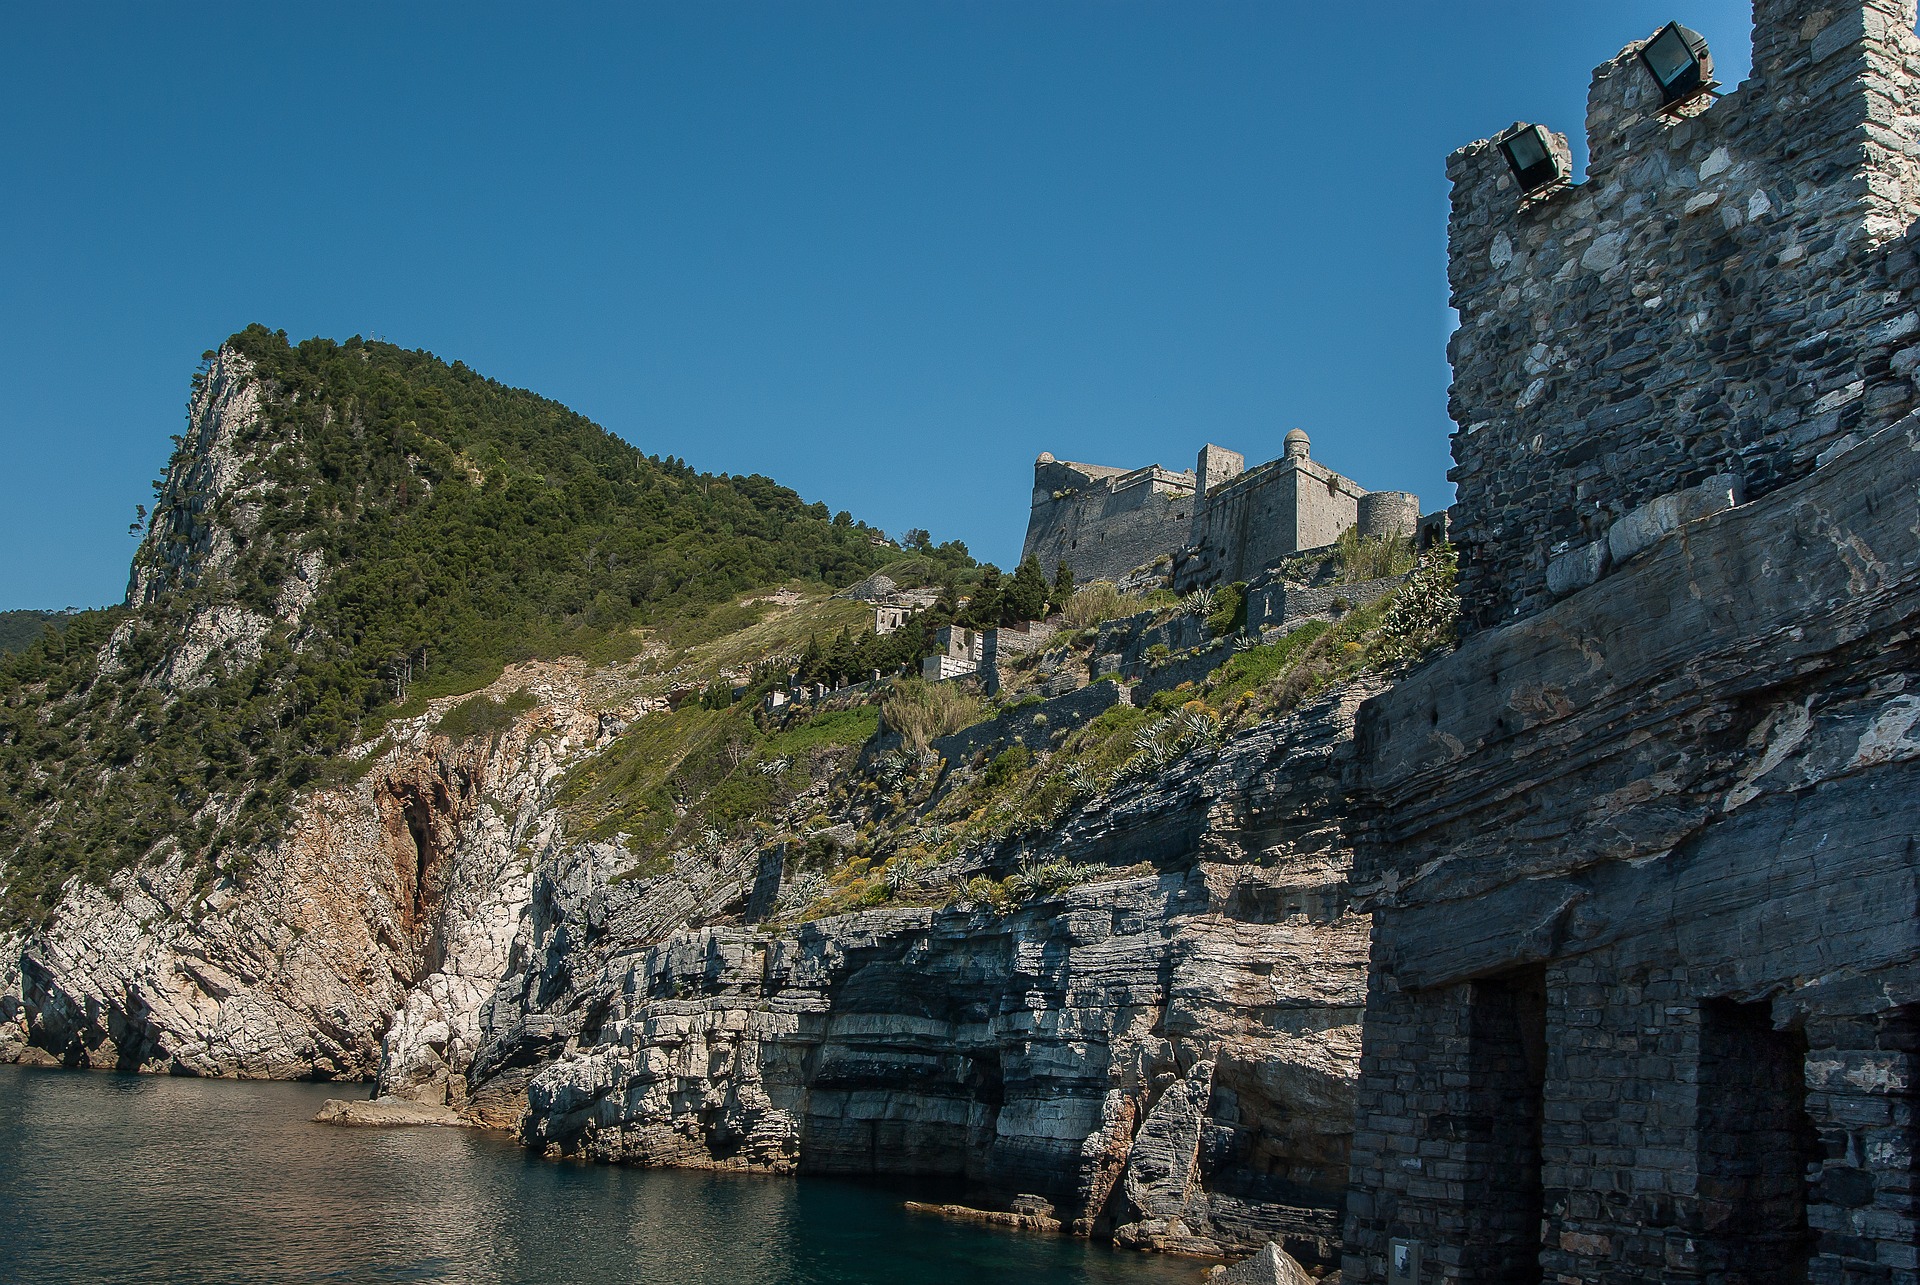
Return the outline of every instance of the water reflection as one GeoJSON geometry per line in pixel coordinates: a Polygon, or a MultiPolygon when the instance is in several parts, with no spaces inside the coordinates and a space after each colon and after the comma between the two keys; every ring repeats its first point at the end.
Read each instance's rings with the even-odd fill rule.
{"type": "Polygon", "coordinates": [[[1198,1265],[1115,1253],[1058,1238],[1001,1233],[906,1213],[889,1192],[834,1182],[626,1169],[539,1161],[501,1139],[451,1129],[351,1130],[307,1123],[331,1091],[326,1086],[240,1083],[0,1069],[0,1281],[53,1285],[97,1281],[190,1282],[440,1281],[492,1285],[585,1281],[662,1285],[830,1285],[888,1282],[945,1285],[1006,1278],[1044,1285],[1191,1285],[1202,1276],[1198,1265]]]}

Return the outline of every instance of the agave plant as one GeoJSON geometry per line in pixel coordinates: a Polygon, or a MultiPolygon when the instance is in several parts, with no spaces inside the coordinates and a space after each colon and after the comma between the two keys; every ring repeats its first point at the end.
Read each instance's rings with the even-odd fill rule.
{"type": "Polygon", "coordinates": [[[1214,587],[1199,587],[1188,593],[1181,601],[1182,608],[1188,615],[1207,616],[1212,615],[1217,608],[1218,597],[1214,587]]]}
{"type": "Polygon", "coordinates": [[[809,870],[799,872],[783,882],[778,899],[780,907],[787,910],[802,908],[816,900],[825,893],[829,882],[821,872],[809,870]]]}

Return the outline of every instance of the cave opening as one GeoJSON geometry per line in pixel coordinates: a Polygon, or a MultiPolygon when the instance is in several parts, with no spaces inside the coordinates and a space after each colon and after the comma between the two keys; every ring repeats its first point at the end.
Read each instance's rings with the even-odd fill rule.
{"type": "Polygon", "coordinates": [[[403,817],[415,849],[415,864],[413,872],[411,899],[411,920],[416,925],[425,919],[427,912],[427,883],[437,857],[431,813],[425,801],[413,794],[403,801],[403,817]]]}

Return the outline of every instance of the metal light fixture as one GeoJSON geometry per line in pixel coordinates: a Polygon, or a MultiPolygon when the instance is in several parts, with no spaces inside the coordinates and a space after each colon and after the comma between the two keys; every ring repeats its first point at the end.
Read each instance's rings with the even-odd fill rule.
{"type": "Polygon", "coordinates": [[[1675,22],[1671,22],[1640,49],[1639,57],[1661,89],[1664,106],[1671,107],[1711,91],[1715,84],[1712,78],[1713,65],[1707,42],[1697,33],[1675,22]]]}
{"type": "Polygon", "coordinates": [[[1567,181],[1567,171],[1562,157],[1544,128],[1536,124],[1517,126],[1503,134],[1496,140],[1524,195],[1530,196],[1557,186],[1567,181]]]}

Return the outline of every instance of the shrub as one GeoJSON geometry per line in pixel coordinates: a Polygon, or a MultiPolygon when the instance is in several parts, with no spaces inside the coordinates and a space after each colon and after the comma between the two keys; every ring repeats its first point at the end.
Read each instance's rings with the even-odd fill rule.
{"type": "Polygon", "coordinates": [[[1206,621],[1209,632],[1216,638],[1244,629],[1247,618],[1247,606],[1246,585],[1243,581],[1218,588],[1214,596],[1214,606],[1206,621]]]}
{"type": "Polygon", "coordinates": [[[899,733],[914,750],[925,752],[934,739],[950,734],[979,721],[982,705],[977,697],[949,683],[927,683],[919,679],[907,678],[896,681],[881,703],[881,712],[887,727],[899,733]]]}
{"type": "Polygon", "coordinates": [[[982,780],[988,788],[997,788],[1005,784],[1027,768],[1032,763],[1032,754],[1023,745],[1015,745],[1003,751],[992,759],[983,773],[982,780]]]}
{"type": "Polygon", "coordinates": [[[503,701],[482,693],[470,697],[451,708],[436,723],[434,731],[456,741],[499,734],[512,726],[518,715],[534,708],[537,701],[526,689],[517,689],[503,701]]]}
{"type": "Polygon", "coordinates": [[[1353,583],[1401,575],[1413,569],[1416,559],[1412,541],[1404,536],[1365,537],[1355,526],[1343,532],[1336,546],[1337,575],[1335,583],[1353,583]]]}
{"type": "Polygon", "coordinates": [[[1081,629],[1093,627],[1108,620],[1121,618],[1138,613],[1144,606],[1139,598],[1121,593],[1113,583],[1108,581],[1095,581],[1074,591],[1064,610],[1063,615],[1068,626],[1081,629]]]}

